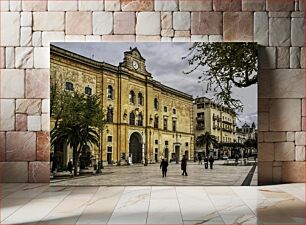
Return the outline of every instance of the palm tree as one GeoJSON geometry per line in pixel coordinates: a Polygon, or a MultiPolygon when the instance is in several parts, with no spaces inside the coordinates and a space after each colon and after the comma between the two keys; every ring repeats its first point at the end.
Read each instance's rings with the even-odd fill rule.
{"type": "Polygon", "coordinates": [[[215,136],[210,134],[209,132],[205,132],[205,134],[198,136],[196,140],[196,145],[200,147],[206,146],[206,157],[208,157],[209,153],[209,146],[212,144],[217,144],[218,142],[215,136]]]}
{"type": "Polygon", "coordinates": [[[86,146],[89,144],[98,145],[99,141],[99,135],[95,128],[90,127],[85,124],[73,124],[61,123],[58,127],[51,132],[51,140],[52,140],[51,144],[54,145],[59,142],[61,141],[70,146],[73,150],[73,156],[74,174],[77,175],[77,166],[79,159],[80,154],[84,146],[86,146]]]}
{"type": "MultiPolygon", "coordinates": [[[[92,95],[88,96],[84,94],[80,94],[76,92],[72,93],[61,93],[60,96],[63,96],[61,105],[64,107],[57,107],[60,108],[60,113],[57,122],[51,132],[51,142],[52,146],[57,146],[57,143],[62,143],[68,145],[72,148],[73,152],[73,163],[75,170],[75,175],[77,175],[77,166],[79,159],[80,154],[84,146],[91,145],[102,146],[99,145],[100,139],[98,130],[103,129],[105,122],[104,113],[101,106],[101,101],[97,95],[92,95]]],[[[101,155],[100,160],[101,162],[101,155]]]]}

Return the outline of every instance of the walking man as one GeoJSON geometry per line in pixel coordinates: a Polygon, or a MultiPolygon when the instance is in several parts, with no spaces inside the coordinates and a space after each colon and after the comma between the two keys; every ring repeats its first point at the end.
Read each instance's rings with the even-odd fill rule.
{"type": "Polygon", "coordinates": [[[183,170],[183,171],[182,175],[185,176],[183,175],[188,176],[186,171],[187,169],[187,159],[184,154],[181,162],[181,170],[183,170]]]}
{"type": "Polygon", "coordinates": [[[167,171],[168,163],[167,159],[165,159],[163,158],[160,165],[160,169],[162,169],[162,176],[165,177],[166,177],[167,171]]]}
{"type": "Polygon", "coordinates": [[[210,156],[209,161],[210,165],[210,169],[213,169],[213,164],[214,160],[212,156],[210,156]]]}
{"type": "Polygon", "coordinates": [[[208,158],[206,156],[204,159],[204,163],[205,169],[208,169],[208,158]]]}
{"type": "Polygon", "coordinates": [[[202,164],[202,156],[200,152],[198,157],[199,159],[199,164],[203,165],[202,164]]]}
{"type": "Polygon", "coordinates": [[[73,168],[73,164],[72,159],[70,159],[67,166],[67,170],[70,172],[70,176],[73,176],[73,172],[72,174],[73,168]]]}

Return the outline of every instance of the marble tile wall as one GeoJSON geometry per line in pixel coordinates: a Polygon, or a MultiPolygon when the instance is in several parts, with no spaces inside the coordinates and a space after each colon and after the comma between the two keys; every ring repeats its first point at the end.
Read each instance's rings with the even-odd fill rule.
{"type": "Polygon", "coordinates": [[[48,182],[49,178],[49,107],[49,43],[53,41],[139,41],[143,42],[148,41],[208,41],[212,42],[243,41],[254,41],[259,43],[259,127],[259,184],[267,184],[289,182],[305,182],[305,83],[304,0],[66,0],[2,0],[0,5],[1,13],[0,62],[0,153],[1,181],[6,182],[48,182]]]}

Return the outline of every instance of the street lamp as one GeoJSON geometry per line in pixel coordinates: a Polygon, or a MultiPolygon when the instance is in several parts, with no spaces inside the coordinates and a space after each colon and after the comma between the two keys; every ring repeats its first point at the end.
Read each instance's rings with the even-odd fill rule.
{"type": "Polygon", "coordinates": [[[103,129],[99,127],[99,132],[98,130],[99,137],[99,141],[98,145],[99,151],[99,156],[98,167],[96,172],[97,174],[101,173],[102,175],[102,170],[100,169],[103,169],[102,153],[102,146],[101,139],[101,135],[103,131],[103,129]]]}

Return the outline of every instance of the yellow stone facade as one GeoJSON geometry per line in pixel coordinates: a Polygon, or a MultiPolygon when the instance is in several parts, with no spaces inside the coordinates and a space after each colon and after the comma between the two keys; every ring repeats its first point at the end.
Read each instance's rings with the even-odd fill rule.
{"type": "Polygon", "coordinates": [[[226,107],[217,104],[205,97],[202,97],[195,99],[194,108],[194,116],[195,138],[207,132],[217,137],[218,142],[228,143],[232,143],[236,141],[236,133],[235,135],[236,127],[236,113],[226,107]]]}
{"type": "MultiPolygon", "coordinates": [[[[107,112],[108,119],[113,121],[107,123],[103,131],[102,140],[102,159],[104,163],[116,163],[120,162],[141,163],[154,163],[160,161],[161,157],[172,159],[180,160],[185,153],[192,160],[194,151],[193,112],[193,101],[192,96],[166,86],[154,80],[152,76],[146,69],[145,60],[141,55],[137,48],[131,49],[124,53],[124,60],[117,66],[102,62],[98,62],[51,45],[51,79],[61,79],[61,88],[66,88],[66,82],[72,83],[75,91],[84,92],[86,88],[90,88],[92,93],[101,96],[103,109],[107,112]],[[164,126],[167,121],[167,127],[164,126]]],[[[98,150],[94,149],[94,154],[98,160],[98,150]]]]}

